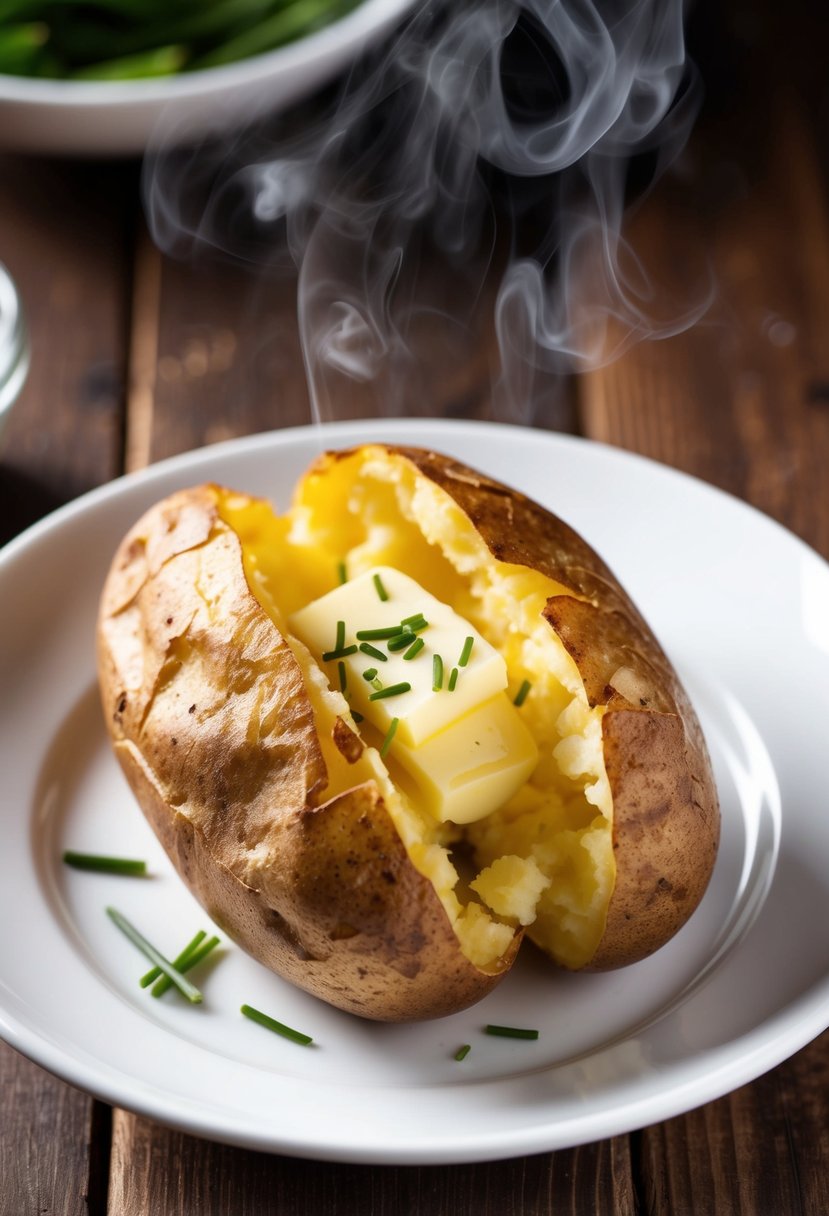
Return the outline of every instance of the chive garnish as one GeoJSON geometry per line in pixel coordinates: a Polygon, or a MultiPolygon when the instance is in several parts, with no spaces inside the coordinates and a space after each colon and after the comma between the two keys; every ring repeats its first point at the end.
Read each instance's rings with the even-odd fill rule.
{"type": "Polygon", "coordinates": [[[457,1051],[454,1056],[454,1059],[459,1062],[465,1059],[471,1049],[471,1044],[463,1044],[457,1051]]]}
{"type": "Polygon", "coordinates": [[[347,583],[347,575],[346,564],[343,560],[337,563],[337,570],[339,582],[341,585],[347,583]]]}
{"type": "Polygon", "coordinates": [[[409,630],[395,637],[387,643],[388,650],[392,653],[398,652],[407,648],[416,640],[415,635],[409,630]]]}
{"type": "Polygon", "coordinates": [[[425,644],[422,638],[417,638],[405,652],[402,656],[404,660],[411,660],[423,649],[425,644]]]}
{"type": "Polygon", "coordinates": [[[359,645],[360,652],[364,653],[377,660],[384,662],[388,661],[388,656],[380,650],[369,643],[364,642],[359,645]]]}
{"type": "Polygon", "coordinates": [[[363,679],[369,682],[373,681],[377,676],[377,668],[370,668],[362,673],[363,679]]]}
{"type": "Polygon", "coordinates": [[[279,1022],[258,1010],[244,1003],[240,1010],[243,1015],[260,1025],[300,1045],[308,1045],[314,1042],[312,1037],[291,1028],[279,1022]]]}
{"type": "Polygon", "coordinates": [[[443,661],[440,655],[434,653],[433,658],[433,682],[432,689],[436,692],[441,690],[443,685],[443,661]]]}
{"type": "Polygon", "coordinates": [[[514,705],[518,707],[522,706],[526,699],[532,687],[530,680],[525,679],[522,683],[514,699],[514,705]]]}
{"type": "Polygon", "coordinates": [[[376,676],[371,680],[371,684],[374,689],[379,691],[383,686],[382,681],[376,676]]]}
{"type": "Polygon", "coordinates": [[[342,661],[338,661],[338,674],[340,690],[344,694],[347,690],[347,675],[345,663],[342,661]]]}
{"type": "Polygon", "coordinates": [[[411,684],[407,682],[401,682],[401,683],[382,688],[373,693],[369,697],[369,701],[374,701],[403,694],[411,690],[411,684]]]}
{"type": "Polygon", "coordinates": [[[382,640],[393,638],[398,636],[404,632],[404,625],[391,626],[373,629],[359,630],[356,633],[357,639],[361,641],[382,640]]]}
{"type": "MultiPolygon", "coordinates": [[[[187,945],[173,961],[173,966],[180,970],[191,953],[199,946],[206,936],[205,930],[199,930],[187,945]]],[[[143,988],[147,987],[163,975],[159,967],[153,967],[140,979],[140,986],[143,988]]]]}
{"type": "Polygon", "coordinates": [[[73,868],[93,872],[107,873],[132,876],[144,876],[146,872],[146,862],[142,860],[76,852],[68,849],[62,856],[63,862],[73,868]]]}
{"type": "Polygon", "coordinates": [[[540,1037],[538,1030],[495,1025],[489,1024],[485,1028],[485,1033],[492,1036],[514,1038],[528,1040],[536,1040],[540,1037]]]}
{"type": "Polygon", "coordinates": [[[357,647],[354,643],[353,645],[323,653],[322,660],[325,662],[341,659],[357,653],[357,647]]]}
{"type": "Polygon", "coordinates": [[[379,753],[381,758],[385,758],[391,745],[393,739],[399,722],[399,718],[393,718],[390,724],[379,753]]]}
{"type": "Polygon", "coordinates": [[[459,669],[454,666],[450,675],[448,683],[448,691],[454,691],[456,686],[459,673],[459,669]]]}
{"type": "Polygon", "coordinates": [[[468,636],[465,640],[461,654],[458,661],[458,667],[465,667],[469,660],[474,643],[474,639],[472,636],[468,636]]]}
{"type": "Polygon", "coordinates": [[[342,650],[345,646],[345,621],[339,620],[336,627],[336,635],[335,650],[342,650]]]}
{"type": "MultiPolygon", "coordinates": [[[[214,935],[197,948],[193,950],[177,969],[183,972],[190,970],[199,964],[219,943],[219,938],[214,935]]],[[[151,995],[156,998],[160,997],[172,986],[172,982],[168,976],[162,974],[152,986],[151,995]]]]}
{"type": "Polygon", "coordinates": [[[373,575],[373,582],[378,595],[379,599],[384,602],[388,601],[389,597],[378,572],[373,575]]]}
{"type": "Polygon", "coordinates": [[[122,914],[109,906],[106,910],[108,916],[132,943],[153,962],[192,1003],[200,1003],[203,999],[201,992],[193,985],[125,918],[122,914]]]}
{"type": "Polygon", "coordinates": [[[419,632],[428,627],[428,623],[422,613],[419,613],[402,620],[400,623],[412,632],[419,632]]]}

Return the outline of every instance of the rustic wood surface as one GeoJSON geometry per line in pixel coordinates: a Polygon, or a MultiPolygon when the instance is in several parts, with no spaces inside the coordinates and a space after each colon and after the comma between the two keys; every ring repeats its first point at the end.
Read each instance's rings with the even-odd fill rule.
{"type": "MultiPolygon", "coordinates": [[[[777,8],[737,3],[727,19],[710,3],[696,20],[697,55],[710,70],[708,102],[683,163],[631,216],[628,233],[664,292],[688,301],[712,272],[717,295],[702,324],[671,340],[640,345],[612,364],[561,387],[534,421],[638,451],[718,485],[758,506],[829,558],[829,202],[826,145],[829,97],[801,23],[787,45],[777,8]],[[796,57],[798,71],[767,70],[796,57]]],[[[829,1212],[829,1032],[757,1082],[681,1117],[607,1142],[515,1161],[458,1167],[378,1168],[311,1163],[213,1145],[107,1106],[67,1086],[0,1043],[0,1215],[294,1216],[339,1213],[349,1216],[564,1216],[568,1213],[797,1216],[829,1212]]],[[[154,250],[139,214],[137,164],[98,165],[4,157],[0,159],[0,254],[21,287],[33,336],[33,372],[0,446],[0,542],[58,505],[128,469],[217,439],[307,421],[308,407],[296,329],[294,283],[224,264],[175,264],[154,250]]],[[[446,369],[434,413],[466,417],[490,416],[491,336],[485,326],[463,360],[446,369]]],[[[347,411],[359,413],[359,394],[347,411]]]]}

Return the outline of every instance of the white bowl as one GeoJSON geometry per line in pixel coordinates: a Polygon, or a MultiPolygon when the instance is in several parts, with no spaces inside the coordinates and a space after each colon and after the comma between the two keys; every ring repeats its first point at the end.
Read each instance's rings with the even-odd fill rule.
{"type": "Polygon", "coordinates": [[[228,65],[177,76],[121,82],[96,82],[31,79],[0,74],[0,148],[63,154],[123,155],[141,152],[153,137],[184,142],[214,131],[231,128],[264,111],[284,108],[328,81],[364,49],[388,30],[413,4],[415,0],[367,0],[339,20],[313,34],[270,52],[228,65]]]}

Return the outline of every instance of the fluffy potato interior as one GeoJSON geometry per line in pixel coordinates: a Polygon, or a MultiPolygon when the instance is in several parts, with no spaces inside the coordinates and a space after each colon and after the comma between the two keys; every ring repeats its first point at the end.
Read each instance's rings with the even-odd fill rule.
{"type": "Polygon", "coordinates": [[[576,665],[541,614],[548,598],[566,590],[538,572],[494,559],[470,520],[449,496],[403,458],[380,449],[363,449],[306,476],[287,515],[277,518],[264,503],[229,494],[220,499],[221,518],[241,537],[247,576],[255,595],[289,642],[304,674],[329,775],[326,799],[368,779],[377,782],[414,866],[432,882],[468,959],[483,970],[496,970],[519,925],[555,960],[573,969],[588,963],[600,941],[615,880],[612,840],[612,802],[602,754],[601,707],[591,709],[576,665]],[[286,622],[292,613],[337,586],[341,562],[351,578],[378,565],[397,567],[465,618],[505,657],[512,695],[528,679],[532,689],[520,711],[539,748],[539,762],[527,782],[496,813],[463,828],[437,822],[418,806],[417,795],[390,757],[382,761],[369,728],[355,724],[346,701],[301,642],[290,635],[286,622]],[[345,755],[334,739],[338,717],[366,744],[358,755],[345,755]]]}

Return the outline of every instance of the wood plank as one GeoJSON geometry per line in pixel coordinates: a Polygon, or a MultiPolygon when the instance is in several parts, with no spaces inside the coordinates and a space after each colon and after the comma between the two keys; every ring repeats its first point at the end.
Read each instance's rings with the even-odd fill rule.
{"type": "MultiPolygon", "coordinates": [[[[0,158],[0,254],[17,282],[26,312],[33,353],[29,380],[4,434],[0,456],[0,543],[63,502],[120,472],[122,385],[125,364],[129,233],[135,209],[137,178],[135,167],[86,165],[7,156],[0,158]]],[[[105,1194],[109,1138],[107,1109],[48,1074],[4,1045],[0,1047],[0,1211],[11,1216],[28,1216],[45,1211],[69,1214],[102,1212],[105,1194]]]]}
{"type": "Polygon", "coordinates": [[[502,1162],[438,1167],[397,1167],[342,1165],[285,1158],[205,1142],[165,1129],[151,1121],[116,1112],[109,1211],[127,1216],[223,1216],[231,1210],[235,1216],[311,1216],[335,1212],[340,1216],[538,1216],[633,1216],[638,1211],[632,1187],[626,1137],[573,1150],[502,1162]]]}

